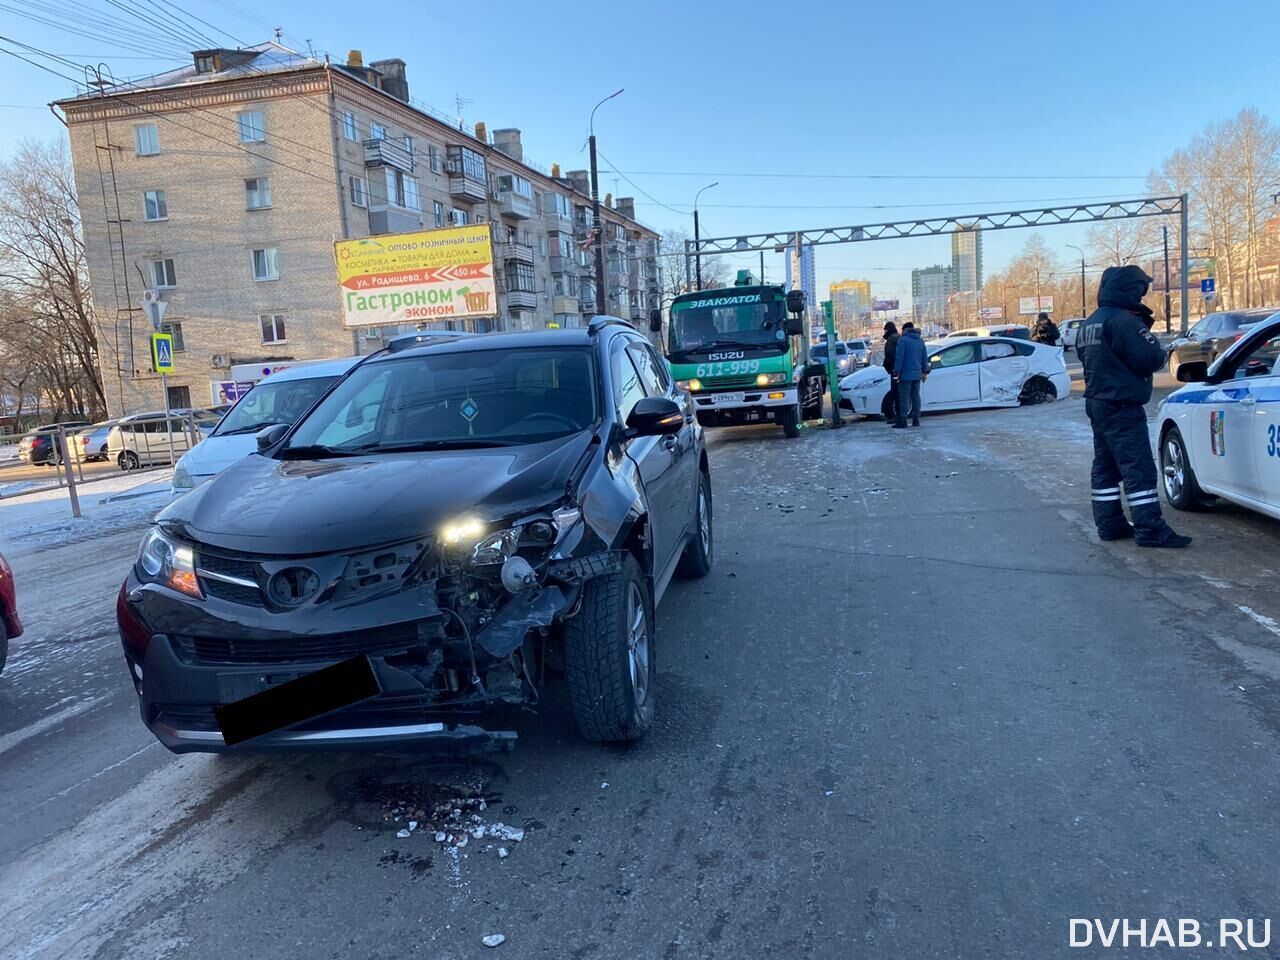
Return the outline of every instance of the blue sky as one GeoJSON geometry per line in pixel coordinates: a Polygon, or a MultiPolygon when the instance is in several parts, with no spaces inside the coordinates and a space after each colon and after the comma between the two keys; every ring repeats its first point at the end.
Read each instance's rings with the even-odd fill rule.
{"type": "MultiPolygon", "coordinates": [[[[289,46],[331,51],[336,59],[359,47],[367,59],[402,56],[414,97],[446,110],[461,95],[466,121],[522,128],[527,156],[547,166],[586,167],[583,145],[591,105],[619,86],[626,91],[596,114],[603,169],[602,191],[636,196],[638,217],[656,227],[691,226],[689,205],[700,186],[719,181],[700,201],[704,235],[716,235],[863,223],[1143,194],[1145,174],[1204,127],[1249,105],[1280,121],[1280,79],[1275,52],[1280,7],[1274,0],[1237,0],[1217,5],[1170,0],[1156,6],[1110,2],[853,2],[601,4],[585,17],[580,6],[476,0],[447,6],[388,0],[355,17],[349,3],[278,1],[267,18],[247,2],[137,0],[138,9],[195,17],[250,43],[268,39],[279,25],[289,46]]],[[[104,0],[47,1],[22,7],[36,17],[63,10],[95,37],[80,37],[0,10],[0,34],[84,62],[108,62],[118,77],[143,75],[166,64],[113,44],[79,15],[90,11],[109,24],[129,23],[135,42],[159,35],[167,51],[187,46],[133,20],[104,0]]],[[[846,276],[869,277],[878,296],[907,296],[910,266],[947,261],[950,241],[942,237],[818,248],[818,284],[846,276]]],[[[58,138],[63,130],[42,105],[69,92],[70,83],[8,56],[0,56],[0,153],[23,137],[58,138]]],[[[1026,242],[1026,231],[1006,231],[986,236],[987,269],[997,269],[1026,242]]],[[[1084,228],[1062,227],[1041,232],[1064,262],[1075,255],[1062,245],[1083,242],[1084,228]]],[[[770,279],[781,278],[781,259],[771,255],[765,263],[770,279]]]]}

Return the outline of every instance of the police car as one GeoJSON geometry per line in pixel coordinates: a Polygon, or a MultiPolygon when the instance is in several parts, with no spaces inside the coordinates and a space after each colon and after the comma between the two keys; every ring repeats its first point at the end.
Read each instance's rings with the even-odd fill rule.
{"type": "Polygon", "coordinates": [[[1177,380],[1188,383],[1162,401],[1157,415],[1160,466],[1165,496],[1173,507],[1189,511],[1200,506],[1206,495],[1217,496],[1280,519],[1280,370],[1276,369],[1280,348],[1280,312],[1257,324],[1210,365],[1203,361],[1182,362],[1177,368],[1177,380]]]}

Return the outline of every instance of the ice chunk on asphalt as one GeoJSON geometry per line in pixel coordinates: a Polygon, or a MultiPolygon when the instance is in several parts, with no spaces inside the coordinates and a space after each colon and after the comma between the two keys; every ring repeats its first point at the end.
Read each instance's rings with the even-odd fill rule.
{"type": "Polygon", "coordinates": [[[525,831],[521,828],[506,825],[500,822],[490,826],[488,832],[490,836],[505,840],[509,840],[519,842],[523,840],[525,831]]]}
{"type": "Polygon", "coordinates": [[[487,947],[494,948],[505,942],[505,936],[501,934],[491,934],[483,937],[481,942],[487,947]]]}
{"type": "Polygon", "coordinates": [[[412,832],[406,828],[402,828],[396,834],[397,838],[408,838],[412,832]]]}
{"type": "Polygon", "coordinates": [[[504,859],[509,856],[509,850],[505,847],[498,847],[498,855],[500,859],[504,859]]]}

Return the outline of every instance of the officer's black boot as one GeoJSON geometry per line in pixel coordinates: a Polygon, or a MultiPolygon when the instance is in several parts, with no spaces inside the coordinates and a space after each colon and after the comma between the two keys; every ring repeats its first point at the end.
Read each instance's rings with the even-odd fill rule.
{"type": "Polygon", "coordinates": [[[1134,505],[1131,501],[1131,512],[1133,516],[1133,534],[1138,545],[1144,547],[1169,548],[1182,548],[1191,544],[1193,538],[1175,533],[1163,519],[1158,499],[1134,505]]]}

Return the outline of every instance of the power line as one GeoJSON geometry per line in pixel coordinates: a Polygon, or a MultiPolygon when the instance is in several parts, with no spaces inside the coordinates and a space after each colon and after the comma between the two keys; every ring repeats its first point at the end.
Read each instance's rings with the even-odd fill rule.
{"type": "MultiPolygon", "coordinates": [[[[836,174],[792,172],[728,172],[642,170],[628,172],[637,175],[648,176],[703,177],[793,179],[880,180],[955,180],[1000,181],[1023,180],[1031,181],[1112,180],[1146,180],[1149,175],[978,175],[952,174],[836,174]]],[[[599,171],[625,177],[625,172],[614,169],[599,171]]]]}
{"type": "MultiPolygon", "coordinates": [[[[699,209],[711,208],[730,209],[771,209],[788,210],[792,209],[847,210],[920,209],[998,203],[1042,203],[1080,201],[1102,201],[1123,198],[1124,194],[1107,194],[1063,197],[989,199],[968,201],[952,201],[928,203],[876,204],[850,205],[846,204],[751,204],[709,203],[699,204],[699,209]]],[[[692,204],[675,204],[675,206],[692,208],[692,204]]],[[[666,204],[658,204],[669,209],[673,208],[666,204]]],[[[681,210],[676,212],[685,215],[681,210]]]]}

